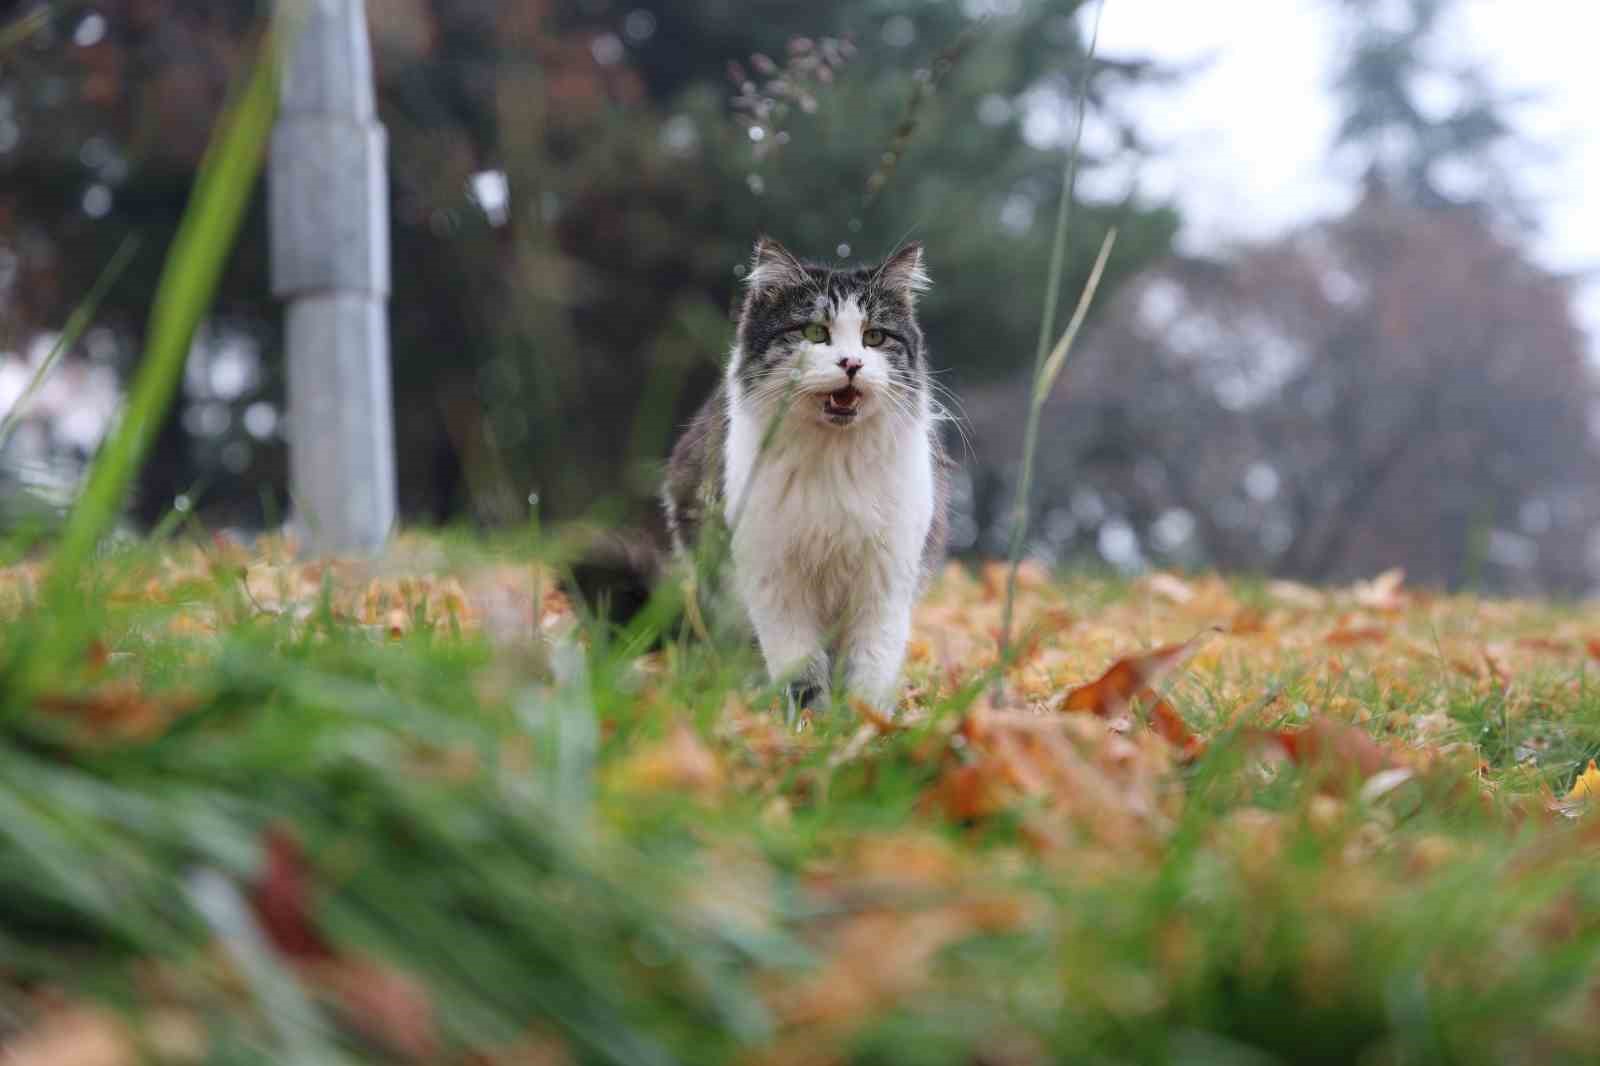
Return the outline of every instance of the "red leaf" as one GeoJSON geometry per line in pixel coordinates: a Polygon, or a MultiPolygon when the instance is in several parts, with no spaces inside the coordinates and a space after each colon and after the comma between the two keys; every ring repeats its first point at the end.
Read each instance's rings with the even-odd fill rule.
{"type": "Polygon", "coordinates": [[[266,863],[262,876],[251,893],[251,902],[262,928],[273,945],[286,956],[297,961],[330,960],[335,953],[314,926],[310,917],[310,873],[298,840],[280,826],[267,831],[265,839],[266,863]]]}
{"type": "Polygon", "coordinates": [[[273,827],[265,835],[266,868],[249,895],[252,908],[269,941],[283,955],[303,981],[333,1003],[341,1021],[390,1052],[407,1059],[430,1059],[438,1052],[438,1036],[433,1010],[425,987],[410,976],[381,963],[336,951],[316,928],[310,914],[312,874],[298,840],[285,828],[273,827]]]}

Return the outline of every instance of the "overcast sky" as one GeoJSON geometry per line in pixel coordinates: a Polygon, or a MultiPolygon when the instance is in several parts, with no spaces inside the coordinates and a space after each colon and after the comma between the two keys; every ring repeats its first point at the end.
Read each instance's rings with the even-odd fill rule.
{"type": "MultiPolygon", "coordinates": [[[[1100,41],[1104,55],[1143,55],[1201,68],[1172,89],[1142,90],[1134,105],[1140,127],[1164,152],[1141,168],[1140,186],[1153,195],[1174,197],[1184,210],[1184,247],[1200,251],[1230,239],[1274,235],[1290,225],[1337,212],[1351,201],[1354,175],[1333,165],[1328,152],[1337,115],[1328,88],[1341,32],[1323,0],[1106,0],[1100,41]]],[[[1591,177],[1600,173],[1600,63],[1594,55],[1600,16],[1579,0],[1465,0],[1461,18],[1448,29],[1448,58],[1481,59],[1501,89],[1533,92],[1538,98],[1515,111],[1516,124],[1543,152],[1518,164],[1519,186],[1533,198],[1541,226],[1531,241],[1537,258],[1552,269],[1575,272],[1600,271],[1600,191],[1590,192],[1591,177]]],[[[1600,354],[1600,281],[1600,275],[1579,289],[1579,316],[1591,334],[1591,349],[1600,354]]]]}

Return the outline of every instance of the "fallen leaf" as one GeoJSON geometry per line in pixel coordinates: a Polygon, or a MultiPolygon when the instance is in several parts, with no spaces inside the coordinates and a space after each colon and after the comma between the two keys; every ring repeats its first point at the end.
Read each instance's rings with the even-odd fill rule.
{"type": "Polygon", "coordinates": [[[410,1059],[424,1060],[433,1058],[439,1052],[439,1040],[431,1001],[425,987],[409,975],[374,961],[357,958],[339,958],[307,964],[300,971],[303,978],[332,1002],[341,1021],[388,1051],[410,1059]]]}
{"type": "Polygon", "coordinates": [[[1280,751],[1298,766],[1320,768],[1331,777],[1354,775],[1364,781],[1386,771],[1400,768],[1391,753],[1362,729],[1319,716],[1300,729],[1252,731],[1247,735],[1280,751]]]}
{"type": "Polygon", "coordinates": [[[1267,586],[1267,592],[1275,599],[1287,605],[1308,610],[1318,610],[1325,606],[1327,599],[1323,593],[1309,586],[1291,581],[1282,579],[1270,581],[1267,586]]]}
{"type": "Polygon", "coordinates": [[[69,719],[84,729],[87,740],[148,739],[162,734],[174,719],[195,709],[201,701],[193,695],[170,695],[158,699],[147,695],[133,682],[115,681],[81,693],[45,693],[36,698],[36,704],[40,709],[69,719]]]}
{"type": "Polygon", "coordinates": [[[1251,635],[1266,632],[1267,628],[1267,619],[1264,613],[1254,608],[1244,608],[1235,613],[1228,626],[1228,631],[1234,635],[1251,635]]]}
{"type": "Polygon", "coordinates": [[[1117,660],[1099,679],[1067,691],[1060,704],[1060,710],[1073,713],[1088,713],[1110,719],[1126,713],[1143,714],[1152,730],[1190,756],[1196,755],[1203,746],[1176,711],[1153,687],[1189,660],[1215,630],[1209,630],[1184,643],[1164,646],[1143,654],[1117,660]]]}
{"type": "Polygon", "coordinates": [[[1588,763],[1587,767],[1577,778],[1565,798],[1567,802],[1600,799],[1600,768],[1597,768],[1596,761],[1592,758],[1588,763]]]}
{"type": "Polygon", "coordinates": [[[0,1061],[7,1066],[138,1066],[140,1055],[127,1026],[116,1016],[106,1011],[80,1006],[71,1006],[47,1014],[36,1024],[14,1040],[0,1043],[0,1061]]]}
{"type": "Polygon", "coordinates": [[[1179,577],[1165,572],[1158,572],[1146,578],[1144,584],[1148,591],[1154,595],[1180,605],[1192,602],[1196,596],[1194,589],[1179,577]]]}
{"type": "Polygon", "coordinates": [[[935,785],[924,797],[924,805],[940,810],[950,821],[963,822],[986,817],[1004,808],[1006,804],[1004,793],[994,774],[977,765],[959,765],[946,770],[935,785]]]}
{"type": "Polygon", "coordinates": [[[1389,631],[1381,626],[1341,626],[1328,634],[1325,639],[1328,644],[1341,647],[1347,647],[1367,643],[1381,643],[1389,637],[1389,631]]]}
{"type": "Polygon", "coordinates": [[[312,873],[298,839],[282,826],[270,829],[265,837],[266,867],[249,896],[252,908],[269,942],[284,956],[304,982],[332,1003],[341,1021],[391,1053],[404,1058],[427,1059],[438,1053],[438,1039],[431,1002],[424,987],[412,977],[381,963],[337,952],[316,927],[311,915],[312,873]]]}
{"type": "Polygon", "coordinates": [[[286,957],[298,961],[331,959],[335,956],[332,948],[315,928],[310,916],[311,900],[311,874],[298,839],[282,827],[273,827],[265,836],[265,868],[249,897],[258,921],[273,946],[286,957]]]}
{"type": "Polygon", "coordinates": [[[1364,608],[1382,611],[1400,611],[1409,604],[1410,597],[1401,590],[1406,574],[1402,568],[1394,568],[1379,575],[1370,581],[1358,583],[1354,590],[1354,601],[1364,608]]]}
{"type": "Polygon", "coordinates": [[[1516,639],[1516,645],[1527,650],[1562,655],[1571,654],[1575,649],[1571,642],[1542,636],[1524,636],[1516,639]]]}
{"type": "Polygon", "coordinates": [[[622,787],[647,792],[673,791],[690,793],[705,799],[713,798],[720,790],[724,779],[722,768],[715,754],[703,742],[696,731],[683,722],[674,725],[664,739],[655,745],[645,747],[618,764],[613,771],[615,781],[622,787]]]}

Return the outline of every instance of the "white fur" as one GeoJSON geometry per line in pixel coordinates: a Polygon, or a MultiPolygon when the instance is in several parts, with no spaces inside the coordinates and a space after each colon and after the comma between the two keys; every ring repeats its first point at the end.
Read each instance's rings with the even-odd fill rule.
{"type": "Polygon", "coordinates": [[[922,557],[935,506],[931,416],[924,392],[893,402],[885,394],[890,374],[881,353],[861,344],[862,314],[849,303],[832,319],[830,344],[803,344],[792,372],[793,392],[779,398],[763,387],[756,396],[746,396],[738,374],[740,354],[736,349],[728,371],[729,425],[724,459],[726,518],[732,531],[734,586],[756,632],[769,672],[775,681],[806,675],[825,682],[821,669],[827,649],[838,649],[848,691],[884,710],[893,710],[921,572],[922,557]],[[831,424],[821,413],[821,395],[850,383],[837,361],[850,356],[864,361],[854,383],[864,394],[860,414],[848,425],[831,424]],[[763,455],[762,443],[776,415],[780,420],[763,455]]]}

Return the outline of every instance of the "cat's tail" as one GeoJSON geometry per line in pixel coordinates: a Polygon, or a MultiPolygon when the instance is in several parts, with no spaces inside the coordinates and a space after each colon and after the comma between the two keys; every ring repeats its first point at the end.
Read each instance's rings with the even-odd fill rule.
{"type": "Polygon", "coordinates": [[[592,614],[619,626],[626,625],[645,607],[666,574],[670,555],[658,536],[650,530],[638,527],[606,528],[585,527],[566,530],[569,592],[576,594],[592,614]]]}

